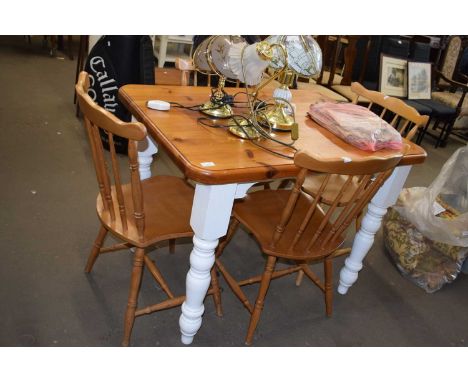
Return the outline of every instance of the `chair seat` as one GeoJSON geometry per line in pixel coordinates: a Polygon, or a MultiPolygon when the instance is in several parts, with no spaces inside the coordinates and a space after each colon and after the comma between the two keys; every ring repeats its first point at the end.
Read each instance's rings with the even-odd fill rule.
{"type": "MultiPolygon", "coordinates": [[[[351,90],[351,86],[345,85],[336,85],[332,86],[332,90],[333,90],[347,98],[349,100],[353,102],[357,95],[351,90]]],[[[365,97],[361,96],[360,96],[358,100],[358,103],[366,104],[370,104],[370,100],[365,97]]]]}
{"type": "MultiPolygon", "coordinates": [[[[321,81],[321,84],[325,85],[326,83],[327,85],[330,77],[330,72],[328,71],[324,71],[323,74],[321,81]]],[[[339,85],[341,82],[343,78],[342,76],[336,73],[335,73],[333,78],[333,82],[332,85],[339,85]]],[[[318,75],[317,77],[310,80],[314,82],[317,83],[318,75]]]]}
{"type": "Polygon", "coordinates": [[[363,80],[362,84],[365,88],[369,90],[378,91],[379,89],[378,82],[372,81],[363,80]]]}
{"type": "Polygon", "coordinates": [[[248,194],[244,199],[236,203],[233,210],[233,216],[249,229],[258,241],[264,253],[278,257],[299,260],[308,260],[322,258],[332,253],[343,243],[344,239],[341,235],[324,248],[320,248],[322,240],[331,229],[331,225],[327,223],[322,232],[310,251],[305,250],[324,217],[324,213],[320,208],[316,208],[300,240],[292,250],[289,249],[309,207],[313,201],[313,197],[300,193],[297,210],[303,213],[294,213],[280,239],[273,248],[271,244],[272,234],[280,221],[281,215],[292,190],[263,190],[248,194]]]}
{"type": "Polygon", "coordinates": [[[432,112],[433,112],[431,108],[422,104],[421,104],[415,100],[410,100],[404,99],[404,102],[408,105],[414,108],[418,111],[419,114],[424,115],[432,116],[432,112]]]}
{"type": "MultiPolygon", "coordinates": [[[[321,198],[322,202],[328,205],[331,205],[338,195],[341,189],[347,180],[348,177],[342,175],[334,174],[331,175],[326,188],[321,198]]],[[[302,188],[305,192],[314,197],[318,192],[325,178],[326,174],[321,174],[317,173],[315,174],[311,174],[307,176],[303,184],[302,188]]],[[[358,179],[355,177],[345,191],[340,200],[338,206],[343,206],[349,203],[358,186],[358,179]]]]}
{"type": "MultiPolygon", "coordinates": [[[[143,240],[139,239],[135,223],[131,189],[130,184],[121,185],[126,208],[128,229],[124,232],[121,222],[118,207],[114,208],[116,219],[112,223],[110,214],[104,211],[100,193],[97,199],[97,209],[98,215],[104,226],[124,240],[138,247],[145,247],[159,241],[181,237],[191,237],[193,233],[189,223],[194,193],[193,189],[183,179],[171,176],[158,176],[141,181],[144,202],[145,220],[145,235],[143,240]]],[[[114,186],[112,189],[112,197],[115,202],[117,198],[114,186]]]]}
{"type": "Polygon", "coordinates": [[[348,99],[333,91],[328,88],[324,87],[324,86],[312,83],[297,82],[297,85],[298,89],[304,90],[308,90],[319,93],[325,97],[338,102],[349,102],[348,99]]]}
{"type": "Polygon", "coordinates": [[[438,118],[450,118],[456,116],[456,111],[455,109],[444,104],[440,102],[435,101],[431,99],[425,100],[408,100],[413,103],[405,102],[416,108],[420,114],[429,115],[438,118]],[[426,108],[431,109],[431,114],[426,114],[419,110],[416,104],[420,105],[426,108]]]}
{"type": "MultiPolygon", "coordinates": [[[[450,107],[455,108],[457,107],[459,102],[462,95],[462,93],[460,92],[453,93],[451,92],[432,92],[432,98],[436,101],[440,102],[450,107]]],[[[468,108],[468,97],[465,97],[462,107],[463,108],[468,108]]]]}

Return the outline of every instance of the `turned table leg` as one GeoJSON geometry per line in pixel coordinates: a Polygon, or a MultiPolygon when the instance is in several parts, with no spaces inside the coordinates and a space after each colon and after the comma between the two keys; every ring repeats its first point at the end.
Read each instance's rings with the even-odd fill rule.
{"type": "Polygon", "coordinates": [[[245,184],[208,185],[198,184],[196,186],[191,218],[191,226],[195,234],[193,239],[194,247],[190,256],[190,269],[187,274],[186,281],[186,299],[182,306],[182,313],[179,320],[182,344],[191,344],[195,335],[201,326],[204,309],[203,301],[209,287],[211,278],[210,272],[215,260],[215,250],[218,244],[218,239],[227,233],[234,199],[244,197],[246,192],[253,183],[245,184]]]}
{"type": "Polygon", "coordinates": [[[361,227],[355,237],[350,255],[346,258],[344,267],[341,269],[338,290],[339,294],[346,294],[349,288],[355,283],[358,278],[358,273],[363,267],[363,260],[372,246],[374,242],[375,235],[380,228],[382,220],[389,206],[394,205],[404,185],[412,166],[402,166],[396,168],[393,173],[387,180],[373,198],[370,203],[366,214],[362,220],[361,227]]]}
{"type": "MultiPolygon", "coordinates": [[[[147,136],[145,140],[138,142],[138,158],[140,178],[142,180],[146,179],[151,177],[151,165],[153,161],[153,155],[157,153],[158,149],[157,145],[151,137],[147,136]]],[[[132,121],[135,122],[137,121],[132,116],[132,121]]]]}

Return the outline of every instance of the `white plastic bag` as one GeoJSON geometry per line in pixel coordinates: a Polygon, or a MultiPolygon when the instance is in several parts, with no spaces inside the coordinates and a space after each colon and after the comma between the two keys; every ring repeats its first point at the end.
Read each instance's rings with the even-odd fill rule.
{"type": "Polygon", "coordinates": [[[457,150],[444,165],[438,176],[428,188],[420,187],[405,189],[400,194],[400,205],[394,206],[395,210],[418,229],[423,235],[434,241],[461,247],[468,247],[468,145],[457,150]],[[458,217],[449,220],[436,216],[439,209],[437,198],[458,212],[458,217]]]}

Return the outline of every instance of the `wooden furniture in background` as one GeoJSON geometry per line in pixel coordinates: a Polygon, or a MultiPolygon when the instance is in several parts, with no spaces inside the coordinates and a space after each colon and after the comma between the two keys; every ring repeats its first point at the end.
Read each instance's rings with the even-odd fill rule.
{"type": "MultiPolygon", "coordinates": [[[[465,97],[468,90],[468,78],[459,73],[458,76],[465,80],[465,84],[446,77],[440,72],[436,72],[441,80],[450,85],[450,91],[434,91],[431,95],[432,99],[445,105],[455,110],[455,114],[453,118],[445,121],[438,136],[434,135],[427,131],[427,127],[422,131],[417,142],[421,143],[425,134],[429,134],[438,140],[436,144],[442,145],[446,142],[450,134],[454,134],[466,140],[467,135],[459,135],[457,131],[454,131],[454,125],[457,118],[465,113],[468,108],[468,98],[465,97]]],[[[433,129],[437,128],[441,121],[436,119],[433,129]]]]}
{"type": "MultiPolygon", "coordinates": [[[[88,55],[89,45],[89,35],[81,35],[79,41],[79,48],[75,76],[75,85],[78,81],[79,75],[84,69],[88,55]]],[[[74,90],[74,98],[73,102],[76,104],[76,116],[79,117],[79,106],[77,102],[77,94],[74,90]]]]}
{"type": "Polygon", "coordinates": [[[154,54],[158,61],[158,67],[163,69],[165,62],[175,62],[175,59],[178,57],[190,58],[190,54],[183,53],[186,46],[192,47],[193,43],[193,35],[158,35],[154,37],[154,54]]]}
{"type": "MultiPolygon", "coordinates": [[[[165,68],[155,67],[155,81],[157,85],[165,85],[186,86],[190,85],[191,81],[191,76],[194,71],[194,67],[191,59],[184,59],[176,56],[175,61],[175,68],[165,68]]],[[[194,78],[195,83],[197,78],[194,78]]],[[[196,83],[194,84],[196,87],[196,83]]]]}
{"type": "Polygon", "coordinates": [[[297,81],[297,88],[303,90],[307,90],[320,93],[325,97],[338,102],[348,102],[348,99],[329,88],[334,80],[338,85],[343,77],[334,71],[338,71],[341,73],[342,68],[338,68],[337,63],[340,51],[342,36],[318,36],[317,40],[323,52],[323,64],[319,75],[314,79],[305,79],[298,76],[297,81]]]}
{"type": "MultiPolygon", "coordinates": [[[[59,37],[61,40],[62,45],[63,43],[63,37],[65,36],[61,36],[51,35],[50,38],[51,42],[50,45],[50,54],[51,56],[55,56],[58,48],[58,43],[57,41],[59,37]]],[[[67,53],[70,60],[73,60],[72,41],[72,35],[67,35],[67,53]]]]}
{"type": "Polygon", "coordinates": [[[265,190],[248,194],[244,200],[235,203],[233,210],[233,218],[226,238],[218,248],[216,255],[216,265],[230,287],[249,312],[251,317],[245,342],[250,345],[262,311],[267,291],[272,280],[301,270],[324,293],[327,317],[332,315],[332,262],[334,257],[349,253],[351,249],[339,250],[346,237],[346,229],[367,204],[391,173],[403,156],[399,151],[395,152],[393,156],[366,158],[348,163],[339,158],[334,161],[325,160],[314,152],[312,147],[296,153],[294,161],[300,170],[294,188],[290,190],[265,190]],[[220,257],[224,248],[232,237],[239,223],[243,224],[255,237],[267,258],[263,274],[237,282],[222,263],[220,257]],[[329,207],[322,204],[322,197],[327,194],[327,188],[334,185],[329,183],[333,175],[338,175],[345,179],[329,207]],[[313,198],[301,189],[305,180],[309,174],[319,174],[323,176],[318,192],[313,198]],[[253,306],[240,287],[260,282],[259,293],[253,306]],[[324,263],[324,282],[308,267],[311,261],[324,263]],[[295,265],[274,271],[278,258],[292,261],[295,265]],[[345,198],[347,199],[343,208],[337,208],[345,198]],[[351,185],[356,185],[352,192],[348,192],[351,185]]]}
{"type": "MultiPolygon", "coordinates": [[[[366,69],[367,57],[368,57],[371,45],[371,40],[370,36],[348,36],[348,42],[344,49],[344,70],[340,81],[337,85],[334,80],[334,77],[336,70],[332,70],[330,74],[329,87],[334,91],[352,101],[355,103],[355,96],[350,87],[351,84],[354,67],[357,62],[357,45],[359,40],[361,39],[365,40],[365,47],[360,69],[358,81],[362,83],[366,69]]],[[[361,103],[366,104],[370,101],[365,97],[361,97],[359,101],[361,103]]]]}
{"type": "Polygon", "coordinates": [[[179,305],[184,301],[184,296],[174,296],[163,276],[155,264],[145,253],[148,247],[162,241],[184,237],[191,237],[193,233],[189,224],[190,214],[194,191],[183,179],[171,176],[158,176],[141,181],[137,157],[137,142],[146,139],[146,128],[139,122],[124,123],[109,112],[94,103],[87,93],[89,79],[86,72],[81,72],[76,87],[79,104],[84,116],[84,124],[89,137],[100,192],[97,199],[97,210],[101,226],[86,265],[85,271],[90,273],[98,256],[102,253],[135,247],[129,294],[125,316],[123,346],[128,345],[135,317],[179,305]],[[137,302],[143,270],[145,266],[169,298],[157,304],[137,309],[137,302]],[[128,139],[128,157],[130,165],[131,182],[127,184],[122,184],[120,171],[113,143],[114,134],[128,139]],[[106,162],[104,152],[98,128],[103,129],[108,135],[110,144],[110,167],[106,162]],[[101,248],[108,231],[123,243],[105,248],[101,248]],[[107,170],[109,167],[113,170],[110,177],[107,170]]]}
{"type": "MultiPolygon", "coordinates": [[[[186,299],[182,306],[182,314],[179,321],[183,343],[190,344],[202,323],[203,303],[210,284],[210,272],[215,260],[214,253],[219,241],[227,232],[234,200],[244,197],[248,189],[255,183],[272,179],[279,179],[297,176],[300,170],[292,160],[274,155],[251,143],[233,136],[223,128],[210,128],[197,123],[201,113],[177,108],[164,112],[148,109],[145,102],[154,99],[176,102],[189,106],[203,103],[210,92],[208,87],[155,86],[143,85],[126,85],[119,89],[119,98],[136,119],[146,125],[149,134],[161,145],[186,176],[197,183],[194,196],[190,221],[194,234],[192,250],[186,284],[186,299]]],[[[426,154],[423,149],[408,141],[409,149],[397,168],[372,199],[362,223],[362,227],[355,237],[353,248],[340,275],[339,293],[345,294],[350,286],[356,281],[364,258],[371,247],[376,233],[387,208],[394,204],[412,165],[424,162],[426,154]]],[[[299,125],[299,138],[295,144],[297,149],[308,147],[313,149],[323,162],[347,159],[359,162],[365,158],[374,157],[375,153],[362,151],[348,144],[314,122],[306,115],[310,104],[314,102],[314,93],[302,90],[291,90],[296,107],[296,118],[299,125]]],[[[293,155],[295,150],[264,140],[260,143],[285,155],[293,155]]],[[[138,161],[149,166],[153,157],[143,149],[138,161]]],[[[379,157],[393,157],[396,152],[389,150],[380,150],[379,157]]],[[[289,142],[289,134],[278,133],[277,138],[289,142]]],[[[268,98],[272,93],[260,92],[259,97],[268,98]]],[[[235,94],[239,89],[225,88],[228,93],[235,94]]]]}
{"type": "Polygon", "coordinates": [[[454,76],[456,72],[457,65],[462,48],[462,40],[460,36],[455,35],[450,37],[444,50],[443,56],[439,64],[438,71],[436,74],[440,74],[436,78],[436,86],[441,89],[445,88],[449,88],[452,86],[448,80],[454,80],[454,76]]]}

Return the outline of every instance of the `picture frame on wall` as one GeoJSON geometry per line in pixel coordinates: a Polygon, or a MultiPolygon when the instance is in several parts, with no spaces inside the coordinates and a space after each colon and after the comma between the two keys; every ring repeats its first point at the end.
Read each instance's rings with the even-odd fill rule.
{"type": "Polygon", "coordinates": [[[407,96],[407,60],[384,55],[381,55],[380,78],[380,91],[386,95],[390,96],[401,97],[403,98],[407,96]]]}
{"type": "Polygon", "coordinates": [[[415,62],[408,62],[408,99],[431,99],[431,63],[415,62]]]}

